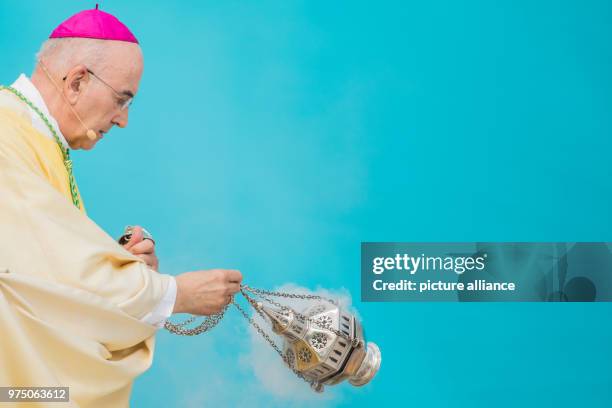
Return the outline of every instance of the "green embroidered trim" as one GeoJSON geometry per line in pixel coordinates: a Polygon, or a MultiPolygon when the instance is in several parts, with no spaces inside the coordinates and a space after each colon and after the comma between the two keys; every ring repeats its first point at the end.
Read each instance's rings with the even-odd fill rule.
{"type": "Polygon", "coordinates": [[[49,129],[61,151],[63,157],[63,161],[68,174],[69,183],[73,204],[80,209],[80,202],[76,182],[73,173],[69,149],[64,147],[59,137],[51,124],[47,118],[33,103],[17,90],[9,86],[0,85],[0,90],[6,89],[16,95],[21,100],[29,106],[32,110],[36,112],[49,129]]]}

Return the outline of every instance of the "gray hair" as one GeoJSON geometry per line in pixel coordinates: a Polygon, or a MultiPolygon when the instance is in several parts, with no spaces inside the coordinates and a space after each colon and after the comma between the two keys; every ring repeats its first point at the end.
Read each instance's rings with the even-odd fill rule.
{"type": "Polygon", "coordinates": [[[42,59],[47,67],[56,72],[64,72],[79,64],[84,64],[89,68],[96,71],[103,71],[106,67],[106,62],[110,60],[109,55],[111,51],[107,41],[99,39],[79,38],[53,38],[45,41],[36,55],[36,63],[42,59]]]}

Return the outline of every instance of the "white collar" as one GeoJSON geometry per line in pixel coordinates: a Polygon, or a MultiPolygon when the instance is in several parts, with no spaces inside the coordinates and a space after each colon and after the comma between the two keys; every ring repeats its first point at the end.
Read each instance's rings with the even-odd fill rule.
{"type": "MultiPolygon", "coordinates": [[[[26,75],[22,73],[18,78],[11,86],[22,94],[28,99],[46,116],[61,142],[64,148],[70,148],[64,136],[59,129],[58,123],[51,115],[39,91],[26,75]]],[[[36,112],[34,112],[28,105],[31,115],[33,127],[46,136],[52,139],[54,139],[53,135],[45,123],[36,112]]]]}

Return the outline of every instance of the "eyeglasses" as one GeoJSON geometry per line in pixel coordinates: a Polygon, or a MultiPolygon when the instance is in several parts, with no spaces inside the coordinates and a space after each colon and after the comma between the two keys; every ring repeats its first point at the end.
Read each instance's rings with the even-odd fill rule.
{"type": "MultiPolygon", "coordinates": [[[[117,104],[122,111],[129,108],[133,101],[134,97],[130,91],[119,92],[89,69],[87,69],[87,72],[97,79],[111,90],[115,95],[117,99],[117,104]]],[[[67,77],[66,75],[63,79],[65,81],[67,77]]]]}

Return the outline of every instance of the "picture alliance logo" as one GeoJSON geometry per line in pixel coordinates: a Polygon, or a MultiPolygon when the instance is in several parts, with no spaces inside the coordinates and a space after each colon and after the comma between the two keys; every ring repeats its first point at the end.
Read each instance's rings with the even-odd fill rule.
{"type": "Polygon", "coordinates": [[[411,276],[420,271],[452,271],[457,274],[462,274],[466,271],[476,270],[481,272],[485,267],[485,262],[487,257],[486,253],[473,256],[427,256],[424,254],[415,257],[408,254],[397,254],[393,257],[379,257],[373,258],[372,272],[378,275],[382,274],[386,271],[401,270],[408,272],[411,276]]]}

